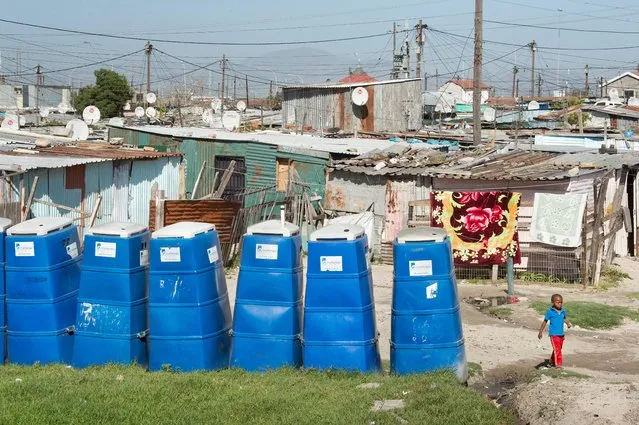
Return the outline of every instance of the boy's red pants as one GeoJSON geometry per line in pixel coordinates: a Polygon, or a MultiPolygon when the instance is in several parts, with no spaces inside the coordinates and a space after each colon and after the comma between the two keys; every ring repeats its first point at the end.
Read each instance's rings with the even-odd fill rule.
{"type": "Polygon", "coordinates": [[[552,365],[557,366],[562,366],[562,349],[565,336],[550,336],[551,344],[553,348],[553,352],[549,361],[552,365]]]}

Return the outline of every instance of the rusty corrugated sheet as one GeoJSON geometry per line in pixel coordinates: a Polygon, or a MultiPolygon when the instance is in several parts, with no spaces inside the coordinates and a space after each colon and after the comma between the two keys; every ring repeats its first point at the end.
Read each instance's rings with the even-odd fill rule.
{"type": "MultiPolygon", "coordinates": [[[[229,243],[231,238],[231,233],[234,219],[241,207],[241,202],[221,200],[165,200],[164,219],[164,226],[169,225],[184,221],[201,222],[214,224],[219,235],[220,241],[223,244],[229,243]]],[[[155,231],[155,201],[150,201],[149,222],[149,230],[155,231]]]]}
{"type": "MultiPolygon", "coordinates": [[[[59,157],[74,157],[81,158],[85,157],[92,158],[102,158],[114,160],[137,159],[151,159],[174,156],[179,156],[179,153],[170,153],[139,149],[131,149],[109,146],[102,143],[84,143],[78,146],[70,146],[58,145],[46,148],[39,148],[36,153],[28,153],[30,157],[36,156],[59,157]]],[[[3,154],[20,156],[20,153],[12,152],[3,152],[3,154]]]]}

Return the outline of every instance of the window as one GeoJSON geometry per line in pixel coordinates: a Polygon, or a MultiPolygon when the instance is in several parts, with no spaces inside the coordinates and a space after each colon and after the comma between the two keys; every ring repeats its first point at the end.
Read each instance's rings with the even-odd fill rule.
{"type": "Polygon", "coordinates": [[[287,191],[289,183],[290,170],[292,162],[289,159],[277,158],[276,177],[276,190],[282,192],[287,191]]]}
{"type": "Polygon", "coordinates": [[[628,99],[635,96],[635,91],[633,90],[624,90],[624,98],[627,99],[628,99]]]}
{"type": "Polygon", "coordinates": [[[215,170],[219,173],[216,183],[216,189],[219,187],[225,170],[230,166],[231,161],[235,161],[235,167],[221,197],[226,200],[241,200],[244,199],[246,167],[244,158],[233,157],[215,156],[215,170]]]}

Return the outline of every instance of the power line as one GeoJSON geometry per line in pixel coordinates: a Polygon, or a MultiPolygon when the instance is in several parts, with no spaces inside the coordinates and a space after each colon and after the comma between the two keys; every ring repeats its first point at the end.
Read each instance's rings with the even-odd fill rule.
{"type": "Polygon", "coordinates": [[[584,29],[561,27],[556,27],[539,25],[529,24],[522,24],[506,22],[489,20],[484,20],[487,22],[509,26],[552,30],[556,30],[573,32],[590,33],[620,34],[639,34],[639,31],[628,31],[608,30],[588,29],[584,29]]]}
{"type": "MultiPolygon", "coordinates": [[[[270,42],[217,42],[191,41],[164,39],[158,39],[118,35],[60,28],[16,21],[4,19],[0,19],[1,22],[30,27],[62,32],[108,38],[151,42],[173,44],[202,45],[235,46],[271,46],[294,45],[315,44],[357,40],[375,38],[388,35],[388,32],[358,36],[318,40],[298,41],[270,42]]],[[[402,30],[401,32],[406,32],[409,30],[402,30]]]]}

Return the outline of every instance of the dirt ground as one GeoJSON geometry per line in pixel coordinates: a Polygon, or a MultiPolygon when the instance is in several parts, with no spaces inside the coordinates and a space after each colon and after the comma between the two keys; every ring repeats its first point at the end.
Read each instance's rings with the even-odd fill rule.
{"type": "MultiPolygon", "coordinates": [[[[567,301],[590,301],[613,305],[627,306],[639,310],[639,300],[626,295],[639,292],[639,262],[629,259],[619,259],[615,262],[632,277],[617,287],[604,292],[585,291],[579,286],[551,286],[524,284],[516,285],[516,294],[521,302],[507,306],[514,311],[507,321],[490,316],[468,303],[460,302],[464,329],[465,345],[468,361],[481,365],[483,373],[472,378],[468,383],[500,404],[513,410],[523,424],[538,425],[639,424],[639,322],[626,321],[621,327],[606,331],[592,331],[574,328],[567,331],[564,351],[565,377],[552,377],[550,372],[535,372],[535,366],[549,356],[551,350],[547,338],[538,341],[537,334],[541,318],[529,305],[534,300],[548,300],[553,293],[560,292],[567,301]],[[581,378],[568,376],[574,373],[586,376],[581,378]]],[[[390,351],[390,331],[392,288],[392,266],[373,265],[373,276],[377,323],[380,334],[380,351],[383,359],[388,359],[390,351]]],[[[470,297],[505,296],[505,285],[471,284],[461,281],[458,285],[460,301],[470,297]]],[[[235,295],[236,271],[226,276],[232,303],[235,295]]]]}

